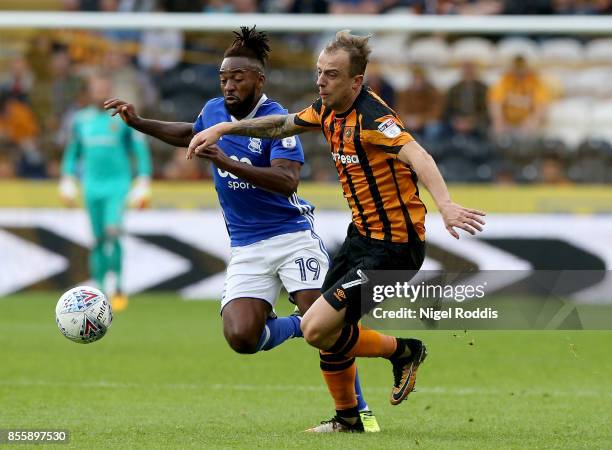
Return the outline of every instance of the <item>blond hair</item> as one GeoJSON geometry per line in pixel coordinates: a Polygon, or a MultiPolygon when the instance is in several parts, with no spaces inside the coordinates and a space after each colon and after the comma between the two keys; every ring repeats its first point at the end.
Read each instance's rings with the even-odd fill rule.
{"type": "Polygon", "coordinates": [[[365,74],[366,67],[368,63],[368,58],[371,51],[369,44],[370,35],[366,36],[351,35],[350,30],[343,30],[337,32],[334,39],[326,45],[324,52],[331,53],[341,49],[348,53],[350,65],[349,68],[350,76],[362,75],[365,74]]]}

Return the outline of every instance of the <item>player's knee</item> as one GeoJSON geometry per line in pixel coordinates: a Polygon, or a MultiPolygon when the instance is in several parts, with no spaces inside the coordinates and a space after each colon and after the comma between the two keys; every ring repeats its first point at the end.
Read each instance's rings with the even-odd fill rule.
{"type": "Polygon", "coordinates": [[[93,248],[94,250],[103,248],[106,242],[106,240],[105,236],[103,236],[96,238],[94,241],[93,248]]]}
{"type": "Polygon", "coordinates": [[[225,329],[224,333],[226,340],[231,348],[236,352],[242,354],[252,354],[257,352],[257,347],[259,339],[239,331],[240,330],[229,330],[225,329]]]}
{"type": "Polygon", "coordinates": [[[120,234],[120,231],[118,227],[109,227],[105,229],[105,234],[107,238],[113,240],[118,238],[120,234]]]}
{"type": "Polygon", "coordinates": [[[308,344],[317,348],[323,348],[325,341],[326,334],[322,328],[313,320],[308,320],[308,317],[304,317],[301,323],[301,328],[304,338],[308,344]]]}

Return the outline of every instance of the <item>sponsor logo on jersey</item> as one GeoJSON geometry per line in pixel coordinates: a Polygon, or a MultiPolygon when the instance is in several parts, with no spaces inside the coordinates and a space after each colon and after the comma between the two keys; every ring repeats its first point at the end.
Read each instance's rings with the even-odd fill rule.
{"type": "MultiPolygon", "coordinates": [[[[256,187],[250,183],[241,180],[235,175],[230,172],[222,170],[217,168],[218,175],[222,178],[231,178],[227,182],[227,187],[232,190],[256,189],[256,187]]],[[[230,158],[236,161],[239,161],[246,164],[253,165],[250,159],[246,157],[239,158],[235,155],[231,155],[230,158]]]]}
{"type": "Polygon", "coordinates": [[[395,138],[401,134],[401,130],[394,118],[389,118],[378,126],[378,130],[382,133],[389,138],[395,138]]]}
{"type": "Polygon", "coordinates": [[[250,137],[248,147],[251,152],[259,154],[262,154],[262,141],[260,138],[256,138],[250,137]]]}
{"type": "Polygon", "coordinates": [[[332,153],[332,158],[334,162],[338,161],[343,164],[356,164],[360,163],[358,155],[348,155],[336,153],[332,153]]]}

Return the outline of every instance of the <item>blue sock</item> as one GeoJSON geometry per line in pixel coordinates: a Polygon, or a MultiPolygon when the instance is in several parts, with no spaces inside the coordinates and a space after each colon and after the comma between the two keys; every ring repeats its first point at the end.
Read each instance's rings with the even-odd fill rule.
{"type": "Polygon", "coordinates": [[[369,410],[369,408],[363,397],[363,394],[361,388],[359,379],[358,372],[356,372],[355,385],[355,390],[358,402],[358,403],[357,407],[359,411],[369,410]]]}
{"type": "Polygon", "coordinates": [[[265,327],[261,336],[257,347],[257,351],[267,351],[281,344],[288,339],[295,337],[303,337],[300,327],[300,319],[296,316],[289,316],[272,319],[267,319],[265,327]]]}

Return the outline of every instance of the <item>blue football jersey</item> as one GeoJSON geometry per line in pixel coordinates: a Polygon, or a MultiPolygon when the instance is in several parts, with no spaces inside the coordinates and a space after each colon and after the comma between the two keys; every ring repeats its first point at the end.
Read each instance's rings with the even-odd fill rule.
{"type": "MultiPolygon", "coordinates": [[[[232,246],[245,246],[277,235],[306,230],[312,230],[312,225],[314,206],[295,194],[289,197],[267,191],[241,179],[232,174],[213,166],[215,186],[230,237],[232,246]]],[[[259,167],[270,167],[272,159],[283,159],[304,162],[304,156],[301,144],[297,137],[290,137],[282,139],[264,139],[233,135],[225,135],[218,141],[218,145],[229,158],[259,167]]],[[[235,121],[225,107],[223,98],[216,98],[207,102],[193,125],[193,131],[197,133],[220,122],[235,121]]],[[[275,114],[288,114],[282,106],[263,95],[254,109],[246,118],[258,117],[275,114]]]]}

